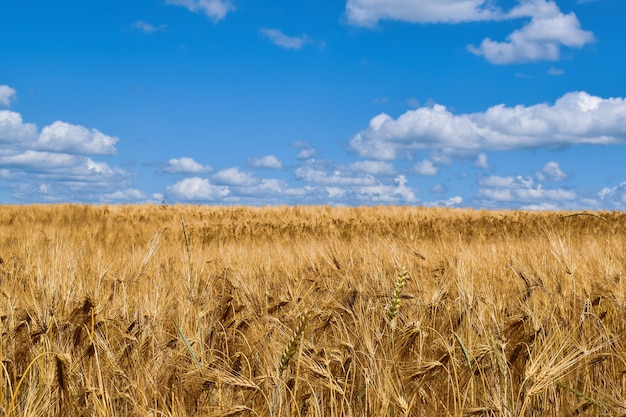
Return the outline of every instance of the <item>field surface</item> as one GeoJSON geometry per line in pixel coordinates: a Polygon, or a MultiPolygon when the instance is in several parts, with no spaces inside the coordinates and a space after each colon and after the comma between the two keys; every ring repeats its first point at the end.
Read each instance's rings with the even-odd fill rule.
{"type": "Polygon", "coordinates": [[[626,215],[621,213],[548,213],[504,212],[398,207],[356,208],[305,207],[87,206],[0,206],[0,416],[252,416],[625,416],[626,410],[626,215]]]}

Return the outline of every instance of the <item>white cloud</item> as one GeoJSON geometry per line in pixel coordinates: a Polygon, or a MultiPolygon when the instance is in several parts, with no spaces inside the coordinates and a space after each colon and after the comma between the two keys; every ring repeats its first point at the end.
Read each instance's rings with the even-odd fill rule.
{"type": "Polygon", "coordinates": [[[349,169],[335,166],[334,164],[319,162],[310,162],[296,169],[295,174],[297,178],[309,184],[317,185],[340,186],[355,186],[374,185],[376,182],[373,176],[368,174],[364,175],[355,173],[349,169]]]}
{"type": "Polygon", "coordinates": [[[429,190],[429,192],[436,194],[442,194],[448,191],[448,190],[444,185],[440,184],[434,184],[429,190]]]}
{"type": "Polygon", "coordinates": [[[430,23],[435,22],[452,23],[485,20],[491,20],[498,17],[499,12],[491,6],[493,2],[486,0],[348,0],[346,6],[346,15],[349,23],[359,26],[372,27],[376,26],[379,20],[398,20],[416,23],[430,23]]]}
{"type": "Polygon", "coordinates": [[[283,167],[282,163],[276,156],[272,155],[267,155],[262,157],[256,158],[249,158],[246,162],[248,166],[256,168],[282,169],[283,167]]]}
{"type": "Polygon", "coordinates": [[[362,157],[388,160],[410,157],[414,151],[425,149],[449,151],[478,152],[485,150],[502,151],[533,148],[551,148],[582,144],[620,144],[626,142],[626,100],[622,98],[604,98],[592,96],[585,92],[571,92],[558,99],[553,106],[545,103],[528,106],[507,107],[503,104],[491,107],[484,112],[455,115],[441,105],[410,110],[395,119],[384,113],[372,118],[368,128],[354,136],[350,142],[350,148],[362,157]]]}
{"type": "Polygon", "coordinates": [[[328,195],[328,198],[332,199],[336,199],[344,197],[346,194],[346,190],[343,189],[339,187],[326,187],[325,189],[328,195]]]}
{"type": "Polygon", "coordinates": [[[163,24],[157,26],[147,23],[143,21],[135,21],[131,26],[131,27],[142,31],[148,33],[153,33],[167,28],[167,25],[163,24]]]}
{"type": "Polygon", "coordinates": [[[547,74],[552,76],[556,76],[564,74],[564,70],[553,67],[552,66],[549,70],[548,68],[547,74]]]}
{"type": "Polygon", "coordinates": [[[0,106],[3,106],[8,107],[11,105],[11,101],[15,98],[16,94],[16,90],[6,85],[0,85],[0,106]]]}
{"type": "Polygon", "coordinates": [[[599,192],[597,194],[603,206],[618,210],[623,210],[626,206],[626,180],[617,185],[612,187],[605,187],[599,192]]]}
{"type": "Polygon", "coordinates": [[[188,157],[184,157],[180,158],[176,158],[170,159],[167,166],[162,171],[173,174],[184,173],[198,174],[210,172],[213,170],[210,166],[201,164],[197,162],[192,158],[188,157]]]}
{"type": "Polygon", "coordinates": [[[139,202],[147,200],[147,196],[141,191],[136,189],[131,188],[129,189],[119,190],[112,193],[107,193],[102,196],[101,201],[106,202],[116,203],[123,202],[127,203],[132,202],[139,202]]]}
{"type": "MultiPolygon", "coordinates": [[[[122,187],[127,187],[132,178],[132,174],[126,170],[92,159],[91,155],[115,155],[118,138],[106,135],[96,129],[92,129],[59,121],[46,126],[40,132],[35,124],[24,122],[20,113],[0,109],[0,177],[3,181],[2,186],[14,200],[34,202],[79,201],[86,202],[101,201],[102,195],[114,193],[122,187]]],[[[12,90],[8,96],[16,95],[12,90]]]]}
{"type": "Polygon", "coordinates": [[[277,179],[262,179],[255,184],[246,186],[241,186],[231,189],[232,193],[231,195],[235,194],[239,197],[245,196],[248,204],[255,204],[259,203],[266,204],[274,204],[278,202],[284,203],[290,201],[294,198],[304,198],[307,194],[307,190],[303,188],[299,188],[291,187],[286,181],[277,179]]]}
{"type": "Polygon", "coordinates": [[[480,189],[478,193],[479,198],[484,202],[491,206],[500,207],[515,207],[519,208],[546,207],[545,204],[551,204],[556,207],[565,208],[576,205],[577,195],[575,191],[562,188],[543,188],[542,184],[536,185],[531,177],[515,176],[507,177],[491,176],[479,180],[480,189]]]}
{"type": "Polygon", "coordinates": [[[439,200],[431,202],[425,202],[424,205],[430,207],[451,207],[460,205],[463,201],[463,198],[459,196],[455,196],[444,200],[439,200]]]}
{"type": "Polygon", "coordinates": [[[276,45],[286,49],[293,49],[298,50],[307,45],[315,42],[306,35],[296,36],[288,36],[284,34],[279,30],[266,28],[261,28],[260,32],[263,36],[267,37],[270,41],[276,45]]]}
{"type": "Polygon", "coordinates": [[[508,35],[506,41],[500,42],[485,38],[479,46],[469,45],[468,50],[477,55],[481,55],[494,64],[506,64],[559,59],[561,46],[579,48],[595,40],[592,33],[581,29],[580,23],[574,13],[563,14],[555,2],[547,0],[519,0],[518,5],[506,13],[495,6],[495,1],[485,0],[346,0],[346,14],[348,22],[356,26],[375,27],[379,20],[396,20],[414,23],[459,23],[464,22],[531,19],[526,25],[508,35]]]}
{"type": "Polygon", "coordinates": [[[299,153],[297,154],[296,158],[300,160],[309,159],[316,155],[316,149],[307,143],[298,141],[293,143],[292,142],[292,147],[297,149],[301,149],[299,153]]]}
{"type": "Polygon", "coordinates": [[[358,188],[356,199],[370,203],[413,203],[417,201],[414,191],[409,187],[406,186],[407,180],[404,175],[400,175],[393,180],[397,184],[396,186],[383,184],[379,184],[370,186],[363,186],[358,188]]]}
{"type": "Polygon", "coordinates": [[[132,176],[129,172],[117,167],[112,167],[105,163],[95,161],[86,156],[28,150],[27,151],[10,155],[0,156],[0,178],[6,181],[5,186],[10,192],[14,199],[31,202],[38,201],[54,202],[63,201],[102,201],[102,195],[113,193],[120,187],[127,186],[132,176]]]}
{"type": "Polygon", "coordinates": [[[542,169],[536,173],[537,180],[545,182],[550,181],[559,182],[564,180],[569,176],[561,170],[560,165],[556,162],[552,161],[547,163],[546,163],[542,169]]]}
{"type": "Polygon", "coordinates": [[[351,164],[347,167],[348,170],[356,172],[362,172],[367,174],[376,175],[391,175],[395,173],[395,169],[393,165],[389,162],[379,161],[365,160],[363,161],[358,161],[351,164]]]}
{"type": "Polygon", "coordinates": [[[50,150],[54,151],[81,154],[111,155],[116,153],[116,149],[114,145],[118,142],[118,138],[106,135],[95,129],[88,129],[79,125],[74,125],[61,121],[57,121],[43,128],[37,140],[35,145],[37,149],[50,150]]]}
{"type": "Polygon", "coordinates": [[[477,157],[476,162],[475,160],[474,166],[475,166],[482,169],[486,169],[490,166],[488,164],[488,159],[486,154],[481,152],[477,157]]]}
{"type": "Polygon", "coordinates": [[[128,178],[130,173],[120,168],[112,168],[106,163],[93,161],[90,157],[79,155],[28,150],[22,153],[8,156],[0,156],[0,167],[8,170],[13,178],[20,178],[25,175],[59,181],[67,181],[89,183],[110,180],[114,182],[125,182],[128,178]]]}
{"type": "Polygon", "coordinates": [[[217,173],[213,175],[212,179],[221,184],[236,186],[250,186],[256,184],[257,180],[255,179],[253,174],[241,171],[236,167],[230,168],[218,171],[217,173]]]}
{"type": "MultiPolygon", "coordinates": [[[[20,114],[15,112],[4,110],[0,110],[0,143],[11,144],[16,148],[23,148],[28,143],[33,141],[37,135],[37,128],[34,124],[28,123],[24,123],[20,114]]],[[[0,155],[4,151],[0,149],[0,155]]]]}
{"type": "Polygon", "coordinates": [[[217,22],[225,18],[228,12],[236,10],[234,4],[228,0],[165,0],[169,4],[182,6],[195,13],[202,12],[212,20],[217,22]]]}
{"type": "Polygon", "coordinates": [[[230,191],[229,187],[223,186],[218,186],[211,184],[209,180],[197,177],[190,177],[182,180],[167,188],[167,193],[175,199],[189,201],[214,201],[219,200],[229,195],[230,191]]]}
{"type": "Polygon", "coordinates": [[[438,174],[438,168],[429,160],[424,160],[414,165],[415,169],[418,174],[424,176],[434,176],[438,174]]]}
{"type": "Polygon", "coordinates": [[[531,17],[531,21],[522,28],[511,33],[505,42],[497,42],[486,37],[478,47],[472,45],[468,46],[468,50],[477,55],[481,55],[494,64],[507,64],[523,62],[544,61],[557,61],[560,57],[560,49],[561,45],[578,48],[594,41],[592,32],[582,30],[579,21],[574,13],[562,14],[555,2],[543,0],[527,0],[522,2],[507,15],[508,18],[516,18],[531,17]]]}

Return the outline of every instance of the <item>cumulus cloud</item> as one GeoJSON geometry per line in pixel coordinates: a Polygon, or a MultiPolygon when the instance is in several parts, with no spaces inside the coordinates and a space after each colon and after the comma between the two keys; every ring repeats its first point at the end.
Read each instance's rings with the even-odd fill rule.
{"type": "Polygon", "coordinates": [[[178,174],[182,173],[191,174],[198,174],[211,172],[213,170],[211,166],[201,164],[197,162],[192,158],[188,157],[184,157],[180,158],[176,158],[170,159],[167,165],[163,169],[164,172],[172,174],[178,174]]]}
{"type": "Polygon", "coordinates": [[[524,0],[508,14],[507,18],[516,18],[531,17],[530,23],[508,35],[506,41],[502,42],[494,41],[488,38],[484,39],[478,47],[472,45],[468,46],[468,50],[477,55],[481,55],[494,64],[506,64],[539,61],[557,61],[560,57],[560,47],[563,45],[568,47],[579,48],[594,41],[594,36],[592,32],[582,30],[580,23],[574,13],[562,14],[555,2],[543,0],[524,0]]]}
{"type": "Polygon", "coordinates": [[[426,176],[434,176],[438,174],[438,168],[429,160],[423,160],[415,165],[415,170],[419,175],[426,176]]]}
{"type": "Polygon", "coordinates": [[[503,104],[491,107],[484,112],[455,115],[444,106],[438,105],[408,111],[395,119],[383,113],[371,119],[369,127],[351,138],[349,147],[360,156],[386,160],[410,157],[414,151],[426,149],[455,152],[478,152],[486,150],[503,151],[534,148],[555,148],[580,144],[620,144],[626,142],[626,100],[622,98],[602,98],[583,92],[572,92],[564,95],[552,105],[545,103],[528,106],[519,105],[509,108],[503,104]]]}
{"type": "Polygon", "coordinates": [[[481,152],[477,157],[477,158],[474,163],[474,164],[477,168],[486,169],[489,167],[488,163],[488,159],[486,154],[481,152]]]}
{"type": "Polygon", "coordinates": [[[458,206],[463,203],[463,198],[459,196],[455,196],[450,198],[442,200],[438,200],[430,202],[425,202],[424,205],[430,207],[451,207],[458,206]]]}
{"type": "Polygon", "coordinates": [[[125,203],[143,201],[147,200],[147,197],[142,191],[132,188],[129,189],[119,190],[112,193],[105,194],[101,197],[101,201],[106,202],[114,203],[127,202],[125,203]]]}
{"type": "Polygon", "coordinates": [[[379,20],[398,20],[416,23],[430,23],[434,22],[451,23],[497,19],[499,11],[492,7],[492,2],[487,0],[348,0],[346,6],[346,15],[349,23],[359,26],[372,27],[376,26],[379,20]]]}
{"type": "Polygon", "coordinates": [[[489,205],[494,206],[514,207],[525,209],[536,209],[540,207],[548,207],[544,204],[550,204],[555,207],[565,208],[576,203],[577,195],[575,191],[562,188],[544,188],[541,184],[535,185],[533,178],[520,176],[505,177],[497,176],[490,176],[479,180],[480,191],[477,196],[489,205]]]}
{"type": "Polygon", "coordinates": [[[219,200],[229,195],[230,191],[229,187],[214,185],[207,179],[198,177],[193,177],[189,178],[186,178],[170,186],[166,189],[169,196],[173,197],[175,200],[190,201],[214,201],[219,200]]]}
{"type": "Polygon", "coordinates": [[[105,163],[95,161],[86,156],[28,150],[22,153],[9,156],[0,156],[0,166],[10,172],[12,178],[20,178],[25,175],[59,181],[83,182],[87,183],[100,182],[109,180],[123,182],[129,178],[129,173],[121,168],[113,168],[105,163]]]}
{"type": "Polygon", "coordinates": [[[356,196],[357,199],[371,204],[384,203],[401,203],[399,202],[413,203],[417,201],[416,195],[412,188],[411,188],[406,185],[408,181],[404,175],[400,175],[393,180],[397,185],[379,184],[359,187],[356,196]]]}
{"type": "Polygon", "coordinates": [[[203,13],[215,22],[217,22],[225,18],[228,12],[236,10],[234,4],[228,0],[165,0],[169,4],[185,7],[190,11],[196,13],[203,13]]]}
{"type": "Polygon", "coordinates": [[[29,148],[34,149],[78,154],[105,155],[111,155],[116,153],[115,145],[118,141],[118,138],[106,135],[96,129],[89,129],[80,125],[75,125],[60,121],[55,122],[45,127],[38,134],[36,125],[29,123],[24,123],[22,117],[19,113],[4,110],[0,112],[0,143],[11,144],[11,149],[24,149],[29,148]]]}
{"type": "Polygon", "coordinates": [[[51,150],[59,152],[63,152],[81,154],[106,155],[112,155],[116,153],[115,145],[118,141],[118,138],[106,135],[96,129],[89,129],[79,125],[75,125],[60,121],[57,121],[43,128],[35,144],[38,149],[51,150]]]}
{"type": "Polygon", "coordinates": [[[552,161],[547,163],[546,163],[542,169],[536,173],[536,176],[539,181],[546,182],[550,181],[559,182],[564,180],[569,176],[561,170],[560,165],[556,162],[552,161]]]}
{"type": "Polygon", "coordinates": [[[315,43],[307,35],[293,36],[288,36],[284,34],[280,31],[276,29],[263,28],[259,30],[263,36],[267,38],[276,45],[286,49],[291,49],[298,50],[309,44],[315,43]]]}
{"type": "Polygon", "coordinates": [[[0,156],[0,178],[5,181],[5,187],[10,191],[13,198],[29,202],[38,201],[56,202],[61,201],[102,201],[102,195],[115,192],[120,187],[124,187],[128,185],[132,177],[131,173],[117,167],[111,167],[107,163],[95,161],[88,156],[28,150],[17,154],[0,156]]]}
{"type": "MultiPolygon", "coordinates": [[[[57,121],[39,130],[35,124],[24,122],[20,113],[0,109],[0,178],[3,182],[2,187],[9,192],[13,199],[23,201],[86,201],[101,201],[104,194],[113,194],[122,187],[128,187],[133,176],[129,171],[93,159],[93,155],[111,155],[116,153],[116,145],[118,138],[107,135],[96,129],[90,129],[83,126],[57,121]]],[[[12,90],[8,96],[16,95],[12,90]]]]}
{"type": "Polygon", "coordinates": [[[597,193],[597,204],[602,206],[606,208],[610,208],[618,210],[623,210],[626,206],[626,181],[612,187],[605,187],[597,193]]]}
{"type": "Polygon", "coordinates": [[[348,0],[346,4],[346,14],[348,22],[354,25],[374,28],[380,20],[397,20],[414,23],[454,23],[482,21],[517,20],[530,18],[530,22],[508,35],[506,41],[500,42],[487,38],[482,41],[479,46],[469,45],[468,50],[474,54],[483,56],[489,61],[496,64],[506,64],[559,59],[561,46],[579,48],[595,40],[592,33],[581,29],[581,25],[574,13],[563,14],[554,1],[544,0],[519,0],[518,5],[506,12],[495,6],[495,2],[488,0],[348,0]]]}
{"type": "Polygon", "coordinates": [[[391,163],[382,161],[363,160],[352,163],[347,167],[348,170],[354,172],[361,172],[366,174],[375,175],[393,175],[395,172],[395,168],[391,163]]]}
{"type": "Polygon", "coordinates": [[[309,159],[316,155],[316,149],[307,143],[305,142],[297,141],[293,143],[292,142],[292,147],[298,149],[300,149],[300,151],[296,156],[296,158],[300,160],[309,159]]]}
{"type": "MultiPolygon", "coordinates": [[[[0,143],[6,144],[10,144],[17,148],[23,148],[28,142],[32,142],[37,137],[37,126],[31,123],[24,123],[21,114],[15,112],[4,110],[0,110],[0,143]]],[[[0,154],[3,152],[1,149],[0,154]]]]}
{"type": "Polygon", "coordinates": [[[0,85],[0,106],[3,106],[8,107],[11,105],[11,101],[15,98],[16,94],[16,90],[6,85],[0,85]]]}
{"type": "Polygon", "coordinates": [[[307,197],[308,193],[306,188],[293,187],[283,180],[270,178],[266,179],[261,179],[252,185],[244,186],[231,187],[231,197],[233,201],[245,198],[246,204],[273,204],[282,203],[280,204],[292,203],[295,201],[302,201],[307,197]]]}
{"type": "Polygon", "coordinates": [[[359,161],[346,165],[339,165],[329,161],[323,161],[309,160],[294,171],[297,179],[305,183],[304,189],[309,202],[316,204],[328,202],[335,204],[353,204],[357,202],[363,204],[400,203],[413,203],[417,201],[415,190],[408,186],[406,177],[402,175],[395,175],[395,169],[390,163],[378,161],[359,161]]]}
{"type": "Polygon", "coordinates": [[[353,186],[357,185],[361,186],[377,184],[374,177],[369,174],[357,173],[347,168],[336,166],[328,162],[324,162],[312,161],[297,168],[295,171],[296,178],[303,181],[308,184],[318,185],[339,186],[353,186]]]}
{"type": "Polygon", "coordinates": [[[283,169],[282,163],[276,156],[272,155],[266,155],[266,156],[255,158],[249,158],[246,162],[248,166],[255,168],[283,169]]]}
{"type": "Polygon", "coordinates": [[[212,179],[216,181],[217,183],[235,186],[250,186],[258,183],[253,174],[246,172],[241,171],[238,167],[233,167],[227,169],[221,170],[212,176],[212,179]]]}

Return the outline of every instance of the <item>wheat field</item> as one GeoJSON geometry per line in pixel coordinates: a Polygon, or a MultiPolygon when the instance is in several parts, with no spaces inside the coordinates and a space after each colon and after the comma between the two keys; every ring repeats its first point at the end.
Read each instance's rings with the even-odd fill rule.
{"type": "Polygon", "coordinates": [[[0,416],[173,416],[541,416],[626,415],[626,214],[615,213],[483,211],[408,207],[333,208],[318,207],[82,206],[0,206],[0,416]]]}

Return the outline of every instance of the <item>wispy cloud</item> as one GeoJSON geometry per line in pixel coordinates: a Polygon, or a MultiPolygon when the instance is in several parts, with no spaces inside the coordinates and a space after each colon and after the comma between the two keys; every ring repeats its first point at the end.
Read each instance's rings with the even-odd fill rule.
{"type": "Polygon", "coordinates": [[[380,20],[397,20],[415,23],[431,23],[435,22],[446,23],[453,23],[496,19],[499,15],[499,11],[492,6],[492,2],[485,0],[422,0],[418,1],[412,0],[348,0],[346,6],[346,15],[349,22],[356,26],[375,27],[380,20]]]}
{"type": "Polygon", "coordinates": [[[267,38],[276,45],[286,49],[291,49],[298,50],[309,44],[313,44],[315,42],[305,34],[298,36],[288,36],[284,34],[280,31],[276,29],[264,28],[259,30],[263,36],[267,38]]]}
{"type": "Polygon", "coordinates": [[[548,68],[547,74],[552,76],[556,76],[564,74],[564,70],[553,67],[552,66],[549,70],[548,68]]]}
{"type": "Polygon", "coordinates": [[[153,33],[159,31],[164,30],[168,27],[167,26],[166,24],[157,25],[157,26],[147,23],[143,21],[135,21],[131,26],[132,28],[137,29],[146,33],[153,33]]]}
{"type": "Polygon", "coordinates": [[[185,7],[190,11],[196,13],[203,13],[216,23],[226,17],[227,13],[235,10],[234,4],[228,0],[165,0],[169,4],[185,7]]]}

